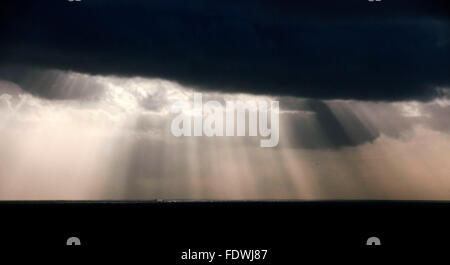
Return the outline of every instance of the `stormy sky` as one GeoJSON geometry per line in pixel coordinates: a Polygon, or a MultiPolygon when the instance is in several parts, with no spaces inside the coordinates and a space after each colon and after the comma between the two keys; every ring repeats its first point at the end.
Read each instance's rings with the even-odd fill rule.
{"type": "Polygon", "coordinates": [[[2,2],[0,13],[0,200],[47,199],[81,200],[88,199],[212,199],[225,200],[256,199],[450,199],[450,10],[446,1],[300,1],[117,1],[84,0],[80,2],[19,0],[2,2]],[[171,105],[178,100],[192,101],[194,92],[202,92],[205,100],[276,100],[280,102],[280,142],[276,148],[260,148],[258,137],[175,137],[170,133],[171,105]]]}

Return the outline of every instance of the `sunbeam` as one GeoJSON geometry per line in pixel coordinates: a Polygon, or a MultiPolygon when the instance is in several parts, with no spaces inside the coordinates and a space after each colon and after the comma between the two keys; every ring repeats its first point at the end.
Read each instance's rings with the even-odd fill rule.
{"type": "MultiPolygon", "coordinates": [[[[135,77],[100,76],[52,70],[29,73],[20,84],[4,81],[0,82],[0,199],[8,200],[63,199],[117,199],[121,200],[162,199],[226,200],[319,199],[449,199],[450,190],[449,135],[448,116],[450,108],[446,96],[427,102],[370,102],[351,100],[314,100],[291,97],[281,97],[213,92],[202,92],[204,102],[214,100],[223,105],[227,101],[269,101],[277,99],[280,103],[279,145],[274,148],[260,148],[260,137],[249,136],[250,124],[245,128],[245,136],[210,137],[206,136],[176,137],[171,132],[171,124],[175,116],[170,107],[180,100],[191,102],[200,90],[166,80],[135,77]],[[34,86],[47,89],[44,95],[37,95],[28,89],[34,86]]],[[[194,119],[196,114],[186,109],[186,116],[194,119]]]]}

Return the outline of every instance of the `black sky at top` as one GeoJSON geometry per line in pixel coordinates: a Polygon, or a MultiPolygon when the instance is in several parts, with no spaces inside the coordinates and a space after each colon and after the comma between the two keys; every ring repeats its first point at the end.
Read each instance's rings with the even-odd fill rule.
{"type": "MultiPolygon", "coordinates": [[[[450,29],[448,4],[444,1],[394,1],[370,2],[362,0],[322,1],[139,1],[105,1],[85,0],[81,2],[55,1],[29,1],[2,2],[0,26],[0,67],[19,65],[77,71],[86,73],[167,78],[199,89],[277,95],[289,95],[319,99],[403,100],[414,99],[425,100],[434,97],[436,87],[448,87],[450,83],[450,29]]],[[[21,83],[22,72],[0,71],[0,78],[21,83]]],[[[27,88],[36,94],[46,95],[45,87],[27,88]]]]}

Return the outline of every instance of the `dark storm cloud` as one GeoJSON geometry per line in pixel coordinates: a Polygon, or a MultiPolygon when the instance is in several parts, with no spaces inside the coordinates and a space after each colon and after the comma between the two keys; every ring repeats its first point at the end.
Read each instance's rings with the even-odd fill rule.
{"type": "MultiPolygon", "coordinates": [[[[289,125],[287,132],[292,135],[282,135],[280,142],[281,147],[316,149],[336,149],[349,146],[355,146],[372,141],[378,138],[380,134],[379,130],[366,127],[359,118],[346,108],[342,108],[345,112],[338,116],[332,110],[328,104],[322,101],[309,99],[298,101],[296,105],[301,112],[286,112],[281,114],[279,123],[289,125]]],[[[283,98],[281,103],[287,101],[283,98]]]]}
{"type": "MultiPolygon", "coordinates": [[[[427,99],[435,96],[435,87],[450,85],[450,36],[448,6],[444,1],[385,1],[378,3],[357,0],[337,1],[252,1],[93,1],[72,2],[64,1],[19,1],[12,4],[4,3],[0,28],[0,62],[12,63],[98,74],[157,77],[171,79],[197,88],[222,91],[306,97],[319,99],[344,98],[375,100],[427,99]]],[[[46,88],[39,88],[32,92],[46,95],[46,88]]]]}
{"type": "Polygon", "coordinates": [[[287,97],[279,98],[280,104],[283,108],[280,114],[280,127],[285,130],[280,130],[280,147],[312,149],[339,149],[345,147],[351,147],[374,142],[383,135],[393,139],[407,140],[414,136],[415,130],[420,127],[443,134],[450,135],[450,104],[443,94],[442,99],[428,102],[417,102],[413,101],[403,102],[377,102],[329,100],[325,101],[287,97]]]}
{"type": "Polygon", "coordinates": [[[95,100],[99,98],[104,91],[104,87],[93,79],[85,78],[72,78],[60,71],[45,71],[35,68],[11,66],[4,67],[0,65],[0,80],[3,79],[13,82],[26,91],[38,96],[50,99],[85,100],[95,100]]]}

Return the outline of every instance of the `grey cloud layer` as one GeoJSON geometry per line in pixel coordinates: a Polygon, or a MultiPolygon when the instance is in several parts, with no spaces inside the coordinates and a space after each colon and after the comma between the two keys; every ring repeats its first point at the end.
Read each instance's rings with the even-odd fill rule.
{"type": "MultiPolygon", "coordinates": [[[[88,113],[93,121],[103,115],[111,121],[120,121],[131,131],[151,131],[158,134],[169,134],[168,124],[173,115],[170,114],[170,106],[177,100],[192,101],[192,94],[194,90],[185,88],[176,83],[158,79],[132,78],[122,78],[102,76],[93,76],[71,72],[32,70],[18,80],[18,84],[3,81],[2,92],[10,98],[3,97],[3,105],[11,106],[19,102],[18,95],[31,92],[32,94],[22,99],[20,109],[25,109],[26,103],[33,102],[32,106],[42,106],[50,116],[61,110],[71,109],[83,116],[88,113]],[[46,93],[46,98],[33,97],[32,95],[42,96],[42,93],[35,93],[35,86],[46,93]],[[125,120],[133,120],[132,124],[125,124],[125,120]]],[[[449,101],[449,89],[440,88],[441,98],[428,102],[409,101],[388,103],[384,102],[365,102],[350,100],[339,100],[323,101],[290,97],[258,97],[265,100],[279,100],[281,109],[281,125],[283,129],[280,147],[321,149],[354,146],[373,141],[382,134],[398,138],[419,125],[448,134],[450,128],[448,116],[450,112],[449,101]]],[[[249,95],[214,93],[203,93],[204,101],[217,100],[222,103],[226,100],[253,98],[249,95]]],[[[254,143],[253,139],[247,137],[247,143],[254,143]]],[[[3,68],[2,73],[8,72],[3,68]]]]}
{"type": "MultiPolygon", "coordinates": [[[[286,95],[319,99],[398,100],[428,100],[437,96],[436,87],[450,86],[450,34],[448,6],[443,1],[417,0],[387,2],[374,8],[359,0],[337,1],[176,1],[117,1],[88,1],[76,7],[63,1],[32,1],[18,0],[5,7],[5,18],[0,28],[0,60],[4,64],[10,63],[104,75],[141,76],[162,78],[207,91],[238,92],[255,94],[286,95]]],[[[50,88],[33,87],[34,92],[43,96],[55,96],[50,88]]]]}

